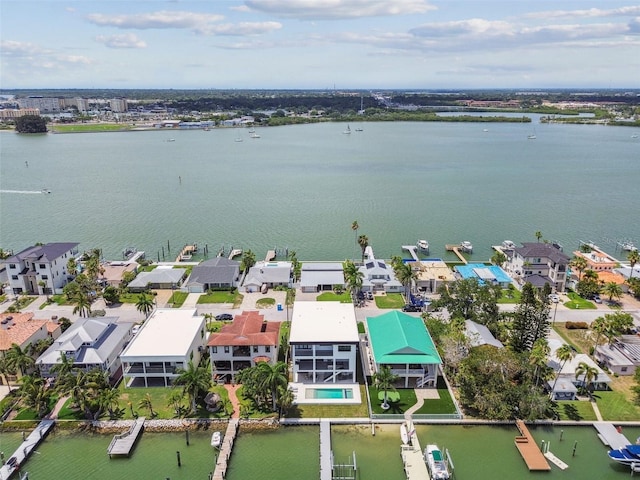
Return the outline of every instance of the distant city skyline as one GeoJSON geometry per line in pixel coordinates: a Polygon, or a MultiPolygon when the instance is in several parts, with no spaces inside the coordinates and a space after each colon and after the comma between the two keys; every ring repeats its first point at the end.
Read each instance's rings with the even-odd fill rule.
{"type": "Polygon", "coordinates": [[[419,89],[507,88],[639,88],[640,71],[640,5],[628,1],[548,0],[315,0],[125,1],[3,0],[0,24],[1,88],[21,88],[333,89],[394,88],[419,89]]]}

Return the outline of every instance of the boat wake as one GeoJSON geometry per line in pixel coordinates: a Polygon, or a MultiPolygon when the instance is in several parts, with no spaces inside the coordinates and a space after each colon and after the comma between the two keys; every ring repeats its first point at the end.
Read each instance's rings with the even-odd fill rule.
{"type": "Polygon", "coordinates": [[[46,194],[51,192],[47,190],[30,191],[16,190],[6,190],[2,189],[1,191],[0,189],[0,193],[21,194],[46,194]]]}

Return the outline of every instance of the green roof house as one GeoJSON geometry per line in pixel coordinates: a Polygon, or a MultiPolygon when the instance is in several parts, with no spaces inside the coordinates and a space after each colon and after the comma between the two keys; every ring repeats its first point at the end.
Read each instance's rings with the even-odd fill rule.
{"type": "Polygon", "coordinates": [[[400,377],[401,388],[416,388],[435,387],[437,383],[438,369],[442,362],[431,337],[421,318],[395,310],[376,317],[370,317],[366,318],[369,344],[369,361],[372,373],[377,372],[384,365],[389,366],[394,374],[400,377]]]}

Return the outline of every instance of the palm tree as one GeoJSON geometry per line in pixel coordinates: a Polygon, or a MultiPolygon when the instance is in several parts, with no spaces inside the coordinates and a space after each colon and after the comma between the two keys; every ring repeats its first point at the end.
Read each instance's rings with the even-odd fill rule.
{"type": "Polygon", "coordinates": [[[5,378],[4,379],[4,384],[6,384],[10,392],[12,391],[8,376],[11,374],[14,374],[10,368],[7,361],[5,357],[3,356],[4,357],[0,357],[0,375],[5,378]]]}
{"type": "Polygon", "coordinates": [[[591,395],[589,388],[590,384],[598,379],[598,375],[599,371],[596,367],[593,367],[588,364],[584,362],[580,362],[575,372],[575,377],[577,381],[580,375],[584,375],[583,380],[583,387],[588,393],[590,397],[591,395]]]}
{"type": "Polygon", "coordinates": [[[627,259],[629,262],[631,269],[629,276],[629,280],[632,278],[634,266],[638,263],[640,262],[640,252],[637,250],[633,250],[628,254],[627,259]]]}
{"type": "Polygon", "coordinates": [[[588,263],[586,259],[584,257],[580,256],[576,256],[569,262],[569,266],[574,269],[578,271],[579,275],[578,276],[578,280],[580,281],[582,276],[582,272],[588,267],[588,263]]]}
{"type": "Polygon", "coordinates": [[[71,356],[67,356],[64,352],[60,352],[60,362],[56,363],[50,370],[50,373],[55,375],[56,381],[55,379],[56,386],[65,382],[66,377],[72,373],[74,366],[74,358],[71,356]]]}
{"type": "Polygon", "coordinates": [[[178,390],[176,390],[169,395],[167,406],[172,407],[174,411],[176,416],[180,416],[183,412],[183,408],[182,401],[184,397],[184,393],[178,390]]]}
{"type": "Polygon", "coordinates": [[[43,378],[35,376],[27,375],[20,379],[22,385],[20,389],[20,396],[27,406],[35,410],[39,418],[42,418],[48,410],[49,402],[53,392],[47,388],[46,383],[43,378]]]}
{"type": "MultiPolygon", "coordinates": [[[[351,225],[351,229],[355,232],[355,242],[354,249],[356,248],[355,245],[358,245],[358,234],[357,234],[359,227],[357,220],[354,220],[351,225]]],[[[355,249],[354,251],[354,262],[355,260],[355,249]]]]}
{"type": "Polygon", "coordinates": [[[120,391],[116,388],[106,388],[100,390],[99,395],[99,402],[102,408],[100,409],[106,409],[109,413],[110,418],[116,418],[118,415],[118,411],[120,407],[119,401],[120,399],[120,391]]]}
{"type": "Polygon", "coordinates": [[[276,412],[281,394],[285,392],[288,382],[288,368],[286,363],[282,362],[277,362],[273,365],[267,362],[259,362],[256,366],[259,378],[259,388],[270,394],[272,405],[272,411],[276,412]]]}
{"type": "Polygon", "coordinates": [[[72,314],[78,314],[82,317],[88,317],[91,313],[91,306],[92,302],[88,294],[83,292],[79,290],[73,297],[72,301],[75,305],[72,314]]]}
{"type": "Polygon", "coordinates": [[[191,359],[187,365],[187,369],[178,369],[177,373],[178,377],[174,381],[174,385],[183,387],[182,392],[188,396],[190,405],[190,411],[194,413],[196,412],[196,401],[201,392],[207,392],[211,386],[211,373],[209,368],[204,366],[196,366],[191,359]]]}
{"type": "Polygon", "coordinates": [[[395,391],[396,389],[394,383],[398,380],[399,376],[393,373],[388,365],[383,365],[373,376],[373,384],[377,390],[383,390],[384,394],[384,398],[382,406],[382,409],[385,410],[389,409],[388,398],[387,392],[390,390],[395,391]]]}
{"type": "Polygon", "coordinates": [[[539,243],[543,236],[543,235],[541,231],[536,231],[535,233],[535,237],[539,243]]]}
{"type": "Polygon", "coordinates": [[[153,309],[154,303],[152,297],[147,296],[145,293],[141,293],[138,297],[138,299],[136,303],[136,307],[139,312],[144,314],[147,319],[153,309]]]}
{"type": "Polygon", "coordinates": [[[411,264],[407,263],[399,263],[396,267],[394,272],[398,281],[405,287],[405,295],[407,303],[410,299],[409,297],[410,289],[412,282],[417,281],[418,277],[417,272],[413,270],[411,264]]]}
{"type": "Polygon", "coordinates": [[[154,412],[152,402],[152,398],[150,394],[151,393],[146,393],[144,397],[139,401],[139,408],[148,409],[152,418],[156,416],[156,412],[154,412]]]}
{"type": "Polygon", "coordinates": [[[362,263],[364,263],[365,251],[368,245],[369,245],[368,241],[368,237],[365,235],[360,235],[358,238],[358,244],[360,245],[362,252],[362,263]]]}
{"type": "Polygon", "coordinates": [[[254,266],[256,262],[256,258],[254,253],[253,253],[250,249],[245,252],[244,253],[241,262],[240,266],[240,270],[245,273],[249,271],[250,268],[254,266]]]}
{"type": "Polygon", "coordinates": [[[67,266],[67,274],[74,277],[76,276],[78,272],[78,268],[76,260],[74,258],[70,258],[67,263],[66,268],[67,266]]]}
{"type": "Polygon", "coordinates": [[[569,344],[564,344],[555,351],[555,357],[562,362],[558,371],[550,392],[551,397],[553,397],[553,393],[562,370],[568,361],[572,359],[576,354],[569,344]]]}
{"type": "Polygon", "coordinates": [[[607,282],[602,288],[602,293],[608,296],[610,303],[614,297],[618,300],[623,295],[622,288],[617,283],[612,281],[613,282],[607,282]]]}
{"type": "Polygon", "coordinates": [[[505,254],[501,252],[497,252],[491,257],[490,261],[495,265],[502,267],[502,266],[507,260],[507,258],[505,254]]]}
{"type": "Polygon", "coordinates": [[[597,317],[591,324],[591,330],[596,333],[596,336],[593,350],[595,355],[595,350],[599,344],[600,338],[603,335],[608,336],[608,330],[610,329],[610,325],[608,321],[603,317],[597,317]]]}
{"type": "Polygon", "coordinates": [[[540,338],[534,342],[533,346],[529,354],[529,364],[534,367],[534,386],[537,386],[541,375],[541,370],[547,365],[547,357],[550,353],[550,349],[547,340],[544,338],[540,338]]]}
{"type": "Polygon", "coordinates": [[[355,302],[357,298],[357,294],[360,290],[363,284],[364,275],[352,261],[346,260],[343,265],[343,270],[345,282],[347,286],[351,293],[352,300],[355,302]]]}
{"type": "Polygon", "coordinates": [[[7,363],[7,367],[12,371],[19,372],[21,376],[26,375],[27,371],[35,365],[35,361],[28,353],[26,347],[24,350],[17,344],[13,343],[9,349],[5,354],[5,358],[7,363]]]}

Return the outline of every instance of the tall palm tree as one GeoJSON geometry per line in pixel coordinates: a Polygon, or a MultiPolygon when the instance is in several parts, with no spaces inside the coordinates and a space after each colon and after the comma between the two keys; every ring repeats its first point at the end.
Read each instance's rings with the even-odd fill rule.
{"type": "Polygon", "coordinates": [[[364,275],[352,261],[346,260],[343,265],[343,271],[345,282],[347,286],[351,293],[352,300],[355,302],[357,298],[357,295],[363,285],[364,275]]]}
{"type": "Polygon", "coordinates": [[[584,257],[580,256],[576,256],[569,262],[569,266],[574,269],[578,271],[579,275],[578,276],[578,280],[580,281],[582,277],[582,272],[587,269],[588,265],[587,261],[584,257]]]}
{"type": "Polygon", "coordinates": [[[602,288],[602,293],[608,296],[609,302],[615,297],[617,301],[623,295],[622,288],[615,282],[607,282],[602,288]]]}
{"type": "Polygon", "coordinates": [[[144,293],[141,293],[138,297],[138,299],[136,303],[136,307],[139,312],[144,314],[147,319],[153,308],[154,305],[152,297],[148,296],[144,293]]]}
{"type": "Polygon", "coordinates": [[[10,392],[12,391],[8,376],[14,374],[14,373],[11,368],[10,368],[6,359],[3,355],[1,358],[0,356],[0,375],[5,378],[4,379],[4,384],[6,384],[10,392]]]}
{"type": "Polygon", "coordinates": [[[362,252],[362,261],[364,264],[365,251],[368,245],[369,245],[368,241],[369,241],[367,236],[365,235],[360,235],[358,238],[358,244],[360,245],[362,252]]]}
{"type": "Polygon", "coordinates": [[[116,388],[105,388],[100,390],[99,395],[99,402],[101,406],[101,410],[107,410],[109,414],[110,418],[116,418],[120,406],[119,402],[120,398],[120,391],[116,388]]]}
{"type": "Polygon", "coordinates": [[[46,383],[42,377],[27,375],[20,379],[21,384],[20,393],[21,398],[27,406],[35,410],[39,418],[42,418],[47,413],[49,402],[53,392],[47,388],[46,383]]]}
{"type": "Polygon", "coordinates": [[[192,413],[196,413],[196,401],[201,392],[206,392],[211,386],[211,374],[210,369],[206,366],[195,365],[191,359],[187,365],[187,369],[178,369],[177,373],[178,375],[174,381],[174,385],[182,387],[183,394],[187,395],[189,399],[190,409],[192,413]]]}
{"type": "Polygon", "coordinates": [[[634,250],[628,253],[627,259],[629,262],[631,269],[629,276],[629,280],[630,279],[632,278],[634,266],[639,263],[640,263],[640,253],[638,250],[634,250]]]}
{"type": "Polygon", "coordinates": [[[19,372],[21,376],[26,375],[27,371],[35,365],[35,360],[28,353],[28,348],[23,349],[17,344],[13,343],[9,349],[5,354],[5,358],[9,369],[13,371],[19,372]]]}
{"type": "Polygon", "coordinates": [[[357,244],[358,246],[358,234],[357,234],[359,227],[357,220],[354,220],[351,225],[351,229],[355,232],[355,236],[354,253],[354,262],[355,260],[355,249],[357,244]]]}
{"type": "Polygon", "coordinates": [[[542,376],[541,371],[547,366],[547,358],[550,352],[550,349],[547,340],[544,338],[540,338],[535,341],[529,354],[529,364],[534,367],[533,377],[534,381],[534,386],[537,386],[539,381],[542,376]]]}
{"type": "Polygon", "coordinates": [[[568,361],[572,359],[575,355],[574,351],[568,344],[564,344],[555,351],[555,357],[562,362],[558,371],[550,392],[551,397],[553,397],[553,393],[562,370],[568,361]]]}
{"type": "Polygon", "coordinates": [[[593,367],[588,364],[584,362],[580,362],[575,372],[575,376],[576,380],[583,374],[583,387],[588,393],[591,397],[589,387],[593,381],[597,381],[599,372],[597,368],[593,367]]]}
{"type": "Polygon", "coordinates": [[[410,299],[409,295],[411,286],[413,282],[417,281],[418,277],[418,273],[414,271],[410,263],[401,263],[396,266],[394,273],[397,279],[405,288],[405,296],[408,303],[410,299]]]}
{"type": "Polygon", "coordinates": [[[380,369],[373,375],[373,384],[377,390],[383,390],[384,394],[382,407],[384,411],[385,410],[389,409],[388,398],[388,390],[394,391],[396,390],[394,383],[398,380],[399,376],[392,372],[390,367],[386,365],[382,365],[380,369]]]}
{"type": "Polygon", "coordinates": [[[146,409],[148,409],[152,418],[156,416],[156,412],[153,409],[152,398],[150,394],[151,393],[146,393],[144,397],[139,401],[139,408],[146,409]]]}
{"type": "Polygon", "coordinates": [[[536,231],[535,233],[535,237],[539,243],[543,236],[543,235],[541,231],[536,231]]]}
{"type": "Polygon", "coordinates": [[[240,270],[245,273],[249,271],[250,268],[254,266],[256,262],[256,258],[254,253],[249,249],[243,253],[242,259],[240,265],[240,270]]]}
{"type": "Polygon", "coordinates": [[[270,395],[272,403],[272,409],[275,413],[281,395],[286,391],[288,382],[288,368],[286,363],[282,362],[277,362],[272,365],[267,362],[259,362],[256,366],[260,380],[259,382],[260,388],[264,389],[265,392],[268,391],[270,395]]]}
{"type": "Polygon", "coordinates": [[[595,350],[599,344],[601,335],[608,336],[608,331],[610,328],[610,322],[608,322],[606,318],[602,317],[597,317],[591,324],[591,330],[596,333],[595,343],[593,349],[595,355],[595,350]]]}
{"type": "Polygon", "coordinates": [[[74,366],[74,358],[71,356],[67,356],[64,352],[60,352],[60,362],[57,363],[50,369],[50,373],[55,376],[55,381],[56,385],[62,384],[65,380],[68,375],[72,374],[74,366]]]}

